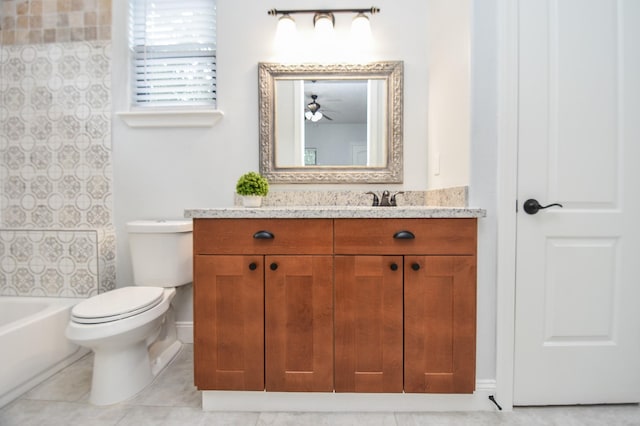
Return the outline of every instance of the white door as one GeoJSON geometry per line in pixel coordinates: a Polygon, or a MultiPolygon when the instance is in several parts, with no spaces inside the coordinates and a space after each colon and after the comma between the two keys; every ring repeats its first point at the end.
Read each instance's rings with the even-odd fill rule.
{"type": "Polygon", "coordinates": [[[525,405],[640,402],[640,0],[520,0],[518,188],[514,405],[525,405]],[[556,206],[529,215],[522,209],[526,199],[537,199],[540,204],[561,203],[563,208],[556,206]]]}

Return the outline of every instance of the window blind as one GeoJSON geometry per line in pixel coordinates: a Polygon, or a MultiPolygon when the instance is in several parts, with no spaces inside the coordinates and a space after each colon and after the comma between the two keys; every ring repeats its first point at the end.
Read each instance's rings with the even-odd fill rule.
{"type": "Polygon", "coordinates": [[[133,103],[138,106],[216,105],[216,0],[130,0],[130,47],[132,54],[133,103]]]}

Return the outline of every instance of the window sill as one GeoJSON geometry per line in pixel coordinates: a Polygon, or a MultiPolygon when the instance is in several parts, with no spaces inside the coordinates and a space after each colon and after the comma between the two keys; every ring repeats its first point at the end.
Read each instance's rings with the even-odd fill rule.
{"type": "Polygon", "coordinates": [[[224,115],[223,111],[217,110],[148,110],[133,110],[135,111],[120,112],[116,113],[129,127],[142,128],[160,127],[165,128],[172,127],[176,128],[197,127],[212,127],[217,124],[224,115]]]}

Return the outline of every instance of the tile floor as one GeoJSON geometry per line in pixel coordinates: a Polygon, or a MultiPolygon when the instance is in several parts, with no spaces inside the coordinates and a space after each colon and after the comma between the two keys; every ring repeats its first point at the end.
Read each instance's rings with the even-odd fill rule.
{"type": "Polygon", "coordinates": [[[161,373],[153,384],[131,400],[108,407],[96,407],[88,404],[88,393],[90,385],[92,356],[88,355],[60,372],[10,404],[0,409],[0,425],[5,426],[103,426],[154,425],[277,426],[323,425],[330,426],[379,426],[502,425],[556,425],[560,426],[591,425],[605,426],[640,425],[640,406],[633,405],[536,408],[516,408],[513,412],[429,413],[235,413],[202,412],[200,406],[200,393],[193,387],[192,372],[193,345],[185,345],[181,352],[165,371],[161,373]]]}

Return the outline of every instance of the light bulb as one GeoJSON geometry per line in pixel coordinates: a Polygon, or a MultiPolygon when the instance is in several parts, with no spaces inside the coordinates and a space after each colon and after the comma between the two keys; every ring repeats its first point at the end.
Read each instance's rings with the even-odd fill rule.
{"type": "Polygon", "coordinates": [[[334,18],[332,14],[328,13],[319,13],[314,16],[314,24],[315,32],[320,38],[328,37],[332,36],[334,29],[334,18]]]}
{"type": "Polygon", "coordinates": [[[285,14],[279,18],[278,23],[277,32],[281,32],[289,35],[296,32],[296,25],[295,21],[289,14],[285,14]]]}
{"type": "Polygon", "coordinates": [[[316,111],[318,112],[314,113],[312,118],[311,119],[312,122],[316,122],[322,119],[323,115],[320,111],[316,111]]]}
{"type": "Polygon", "coordinates": [[[314,17],[314,30],[313,39],[310,51],[312,51],[316,61],[328,61],[335,55],[336,43],[336,39],[334,29],[334,16],[330,13],[317,13],[314,17]]]}
{"type": "Polygon", "coordinates": [[[354,18],[352,22],[351,30],[351,34],[353,41],[355,47],[364,48],[369,48],[372,42],[372,37],[370,23],[369,19],[366,15],[362,13],[358,13],[354,18]]]}
{"type": "Polygon", "coordinates": [[[306,111],[304,114],[304,115],[307,120],[311,120],[313,116],[313,113],[310,111],[306,111]]]}
{"type": "Polygon", "coordinates": [[[296,24],[293,18],[290,15],[286,14],[279,18],[276,32],[275,43],[278,50],[285,52],[296,48],[297,34],[296,24]]]}

